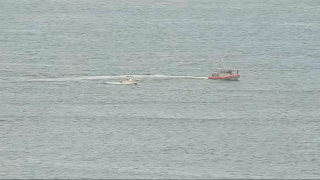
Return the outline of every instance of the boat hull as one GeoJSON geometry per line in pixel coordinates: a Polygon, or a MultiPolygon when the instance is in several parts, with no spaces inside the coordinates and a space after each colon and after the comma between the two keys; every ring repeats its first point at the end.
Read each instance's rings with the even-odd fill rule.
{"type": "Polygon", "coordinates": [[[125,81],[121,82],[121,84],[128,85],[139,84],[135,81],[125,81]]]}
{"type": "Polygon", "coordinates": [[[221,80],[233,80],[234,81],[239,79],[240,75],[236,74],[237,75],[222,76],[209,76],[208,79],[221,80]]]}

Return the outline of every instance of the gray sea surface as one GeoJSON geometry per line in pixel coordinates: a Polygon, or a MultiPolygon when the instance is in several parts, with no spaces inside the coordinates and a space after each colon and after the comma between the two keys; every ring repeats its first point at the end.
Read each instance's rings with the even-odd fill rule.
{"type": "Polygon", "coordinates": [[[0,178],[179,178],[320,178],[320,1],[314,0],[113,0],[0,0],[0,178]],[[231,82],[205,79],[223,66],[240,71],[240,81],[231,82]],[[140,81],[138,85],[122,85],[118,82],[125,80],[127,74],[140,81]]]}

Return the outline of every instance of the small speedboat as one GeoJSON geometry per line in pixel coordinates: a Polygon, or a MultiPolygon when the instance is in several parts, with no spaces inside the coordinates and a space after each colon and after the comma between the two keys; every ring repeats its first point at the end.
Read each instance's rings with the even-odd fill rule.
{"type": "Polygon", "coordinates": [[[128,76],[126,81],[122,81],[121,84],[129,85],[134,84],[138,84],[138,81],[133,79],[131,79],[133,78],[129,76],[129,78],[128,76]]]}
{"type": "Polygon", "coordinates": [[[208,79],[223,80],[238,80],[240,76],[238,73],[238,69],[237,71],[236,75],[235,73],[234,75],[232,70],[228,70],[223,68],[224,69],[222,69],[217,73],[213,73],[212,76],[209,76],[208,79]]]}

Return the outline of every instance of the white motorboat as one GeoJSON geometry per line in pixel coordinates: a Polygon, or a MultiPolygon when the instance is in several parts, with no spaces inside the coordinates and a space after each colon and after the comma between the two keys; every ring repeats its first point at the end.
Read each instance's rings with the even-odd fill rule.
{"type": "Polygon", "coordinates": [[[129,85],[134,84],[138,84],[138,81],[131,78],[133,77],[129,76],[128,76],[126,81],[122,81],[121,84],[129,85]]]}

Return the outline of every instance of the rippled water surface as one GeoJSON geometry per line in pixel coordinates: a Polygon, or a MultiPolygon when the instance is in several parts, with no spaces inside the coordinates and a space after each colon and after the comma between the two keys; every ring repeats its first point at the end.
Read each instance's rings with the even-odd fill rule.
{"type": "Polygon", "coordinates": [[[0,0],[0,178],[320,178],[320,172],[320,50],[320,2],[313,0],[274,0],[266,1],[244,0],[177,0],[173,1],[161,0],[45,0],[0,0]],[[209,80],[205,78],[223,66],[240,71],[240,81],[230,82],[209,80]],[[127,74],[140,81],[134,86],[120,84],[127,74]]]}

